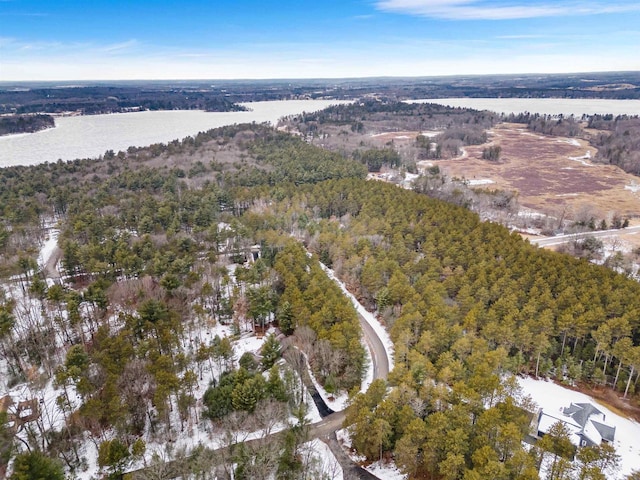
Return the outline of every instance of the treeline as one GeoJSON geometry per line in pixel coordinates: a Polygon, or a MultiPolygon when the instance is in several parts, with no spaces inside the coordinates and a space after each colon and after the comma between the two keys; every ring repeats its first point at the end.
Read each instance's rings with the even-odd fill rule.
{"type": "Polygon", "coordinates": [[[595,160],[618,166],[625,171],[640,176],[640,118],[628,116],[596,115],[589,118],[589,128],[604,130],[592,136],[591,143],[599,149],[595,160]]]}
{"type": "Polygon", "coordinates": [[[376,132],[382,121],[387,131],[412,130],[416,131],[445,129],[454,126],[469,126],[489,128],[499,118],[497,114],[486,111],[477,111],[469,109],[450,107],[436,104],[399,102],[388,99],[370,99],[349,104],[332,106],[319,112],[305,113],[292,117],[291,122],[299,127],[301,131],[319,129],[323,125],[346,125],[351,127],[353,131],[362,132],[376,132]]]}
{"type": "Polygon", "coordinates": [[[549,135],[568,137],[576,137],[584,133],[580,124],[580,119],[575,118],[573,115],[568,116],[560,115],[533,114],[525,112],[516,114],[503,115],[503,121],[514,123],[519,123],[526,124],[528,129],[534,132],[549,135]]]}
{"type": "MultiPolygon", "coordinates": [[[[499,225],[482,222],[469,211],[385,184],[350,180],[326,183],[291,194],[298,204],[322,217],[307,244],[337,271],[365,305],[377,310],[390,331],[395,345],[395,367],[389,378],[394,390],[387,395],[384,385],[373,385],[368,393],[354,399],[347,416],[357,449],[372,461],[389,452],[412,478],[536,478],[543,458],[551,454],[542,449],[524,450],[521,444],[528,427],[527,403],[521,403],[513,384],[506,380],[511,373],[555,376],[559,381],[606,384],[627,396],[634,392],[640,365],[640,299],[640,284],[601,266],[536,248],[499,225]]],[[[587,461],[575,467],[584,471],[594,466],[587,461]]]]}
{"type": "Polygon", "coordinates": [[[275,269],[280,278],[279,324],[285,333],[294,333],[295,328],[307,327],[314,331],[312,336],[298,330],[297,339],[308,356],[310,364],[316,376],[330,393],[334,393],[358,387],[365,370],[365,359],[364,348],[360,341],[360,328],[356,311],[336,284],[329,279],[316,260],[311,259],[300,244],[291,242],[276,257],[275,269]]]}
{"type": "Polygon", "coordinates": [[[89,86],[85,87],[51,88],[41,88],[10,90],[0,90],[0,113],[49,113],[80,112],[84,114],[94,114],[117,113],[135,110],[161,110],[194,109],[210,111],[241,111],[245,108],[229,100],[223,92],[203,89],[169,88],[149,88],[129,86],[125,87],[89,86]]]}
{"type": "Polygon", "coordinates": [[[379,172],[382,167],[385,166],[391,168],[396,168],[400,165],[401,161],[400,155],[394,150],[390,148],[386,148],[382,149],[368,149],[362,152],[357,149],[353,154],[353,158],[366,166],[369,172],[379,172]]]}
{"type": "Polygon", "coordinates": [[[54,119],[49,115],[5,115],[0,117],[0,136],[4,135],[20,133],[33,133],[45,129],[54,127],[55,125],[54,119]]]}
{"type": "Polygon", "coordinates": [[[391,91],[398,91],[401,98],[457,98],[461,97],[480,98],[560,98],[631,99],[640,97],[639,79],[636,72],[609,72],[575,76],[560,74],[522,76],[502,75],[487,75],[471,77],[420,78],[396,81],[400,85],[391,91]]]}

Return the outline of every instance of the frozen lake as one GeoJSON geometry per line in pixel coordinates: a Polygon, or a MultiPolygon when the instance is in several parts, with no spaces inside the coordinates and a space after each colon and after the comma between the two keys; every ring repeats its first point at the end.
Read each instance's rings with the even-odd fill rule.
{"type": "Polygon", "coordinates": [[[411,103],[433,103],[455,107],[461,107],[492,111],[504,114],[525,112],[554,115],[562,114],[566,116],[573,115],[579,117],[583,115],[603,114],[624,115],[640,115],[640,100],[579,99],[520,98],[442,98],[438,99],[424,99],[408,101],[411,103]]]}
{"type": "Polygon", "coordinates": [[[214,128],[238,123],[265,122],[275,123],[281,117],[300,113],[316,111],[341,102],[336,100],[292,100],[245,103],[243,105],[251,110],[246,112],[207,112],[194,110],[150,111],[102,115],[59,117],[55,119],[56,127],[38,132],[0,137],[0,167],[16,165],[31,165],[46,162],[55,162],[60,159],[67,160],[98,157],[110,149],[116,151],[125,150],[130,146],[144,146],[160,142],[164,143],[214,128]]]}

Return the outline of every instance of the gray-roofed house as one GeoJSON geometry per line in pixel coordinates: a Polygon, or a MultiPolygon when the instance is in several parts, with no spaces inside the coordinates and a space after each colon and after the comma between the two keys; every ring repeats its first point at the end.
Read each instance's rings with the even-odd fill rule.
{"type": "Polygon", "coordinates": [[[560,413],[552,413],[546,410],[540,410],[538,417],[538,424],[537,429],[538,437],[541,437],[548,432],[551,426],[559,421],[563,423],[569,431],[571,442],[578,447],[599,445],[603,442],[613,442],[616,428],[606,423],[606,418],[604,413],[591,403],[571,403],[571,405],[562,409],[560,413]]]}

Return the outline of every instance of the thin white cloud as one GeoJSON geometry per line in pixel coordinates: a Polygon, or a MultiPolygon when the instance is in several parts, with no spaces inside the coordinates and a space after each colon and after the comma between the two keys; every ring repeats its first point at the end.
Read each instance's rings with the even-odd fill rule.
{"type": "Polygon", "coordinates": [[[561,0],[556,2],[543,3],[537,4],[520,0],[504,2],[481,0],[377,0],[375,4],[377,8],[383,11],[452,20],[509,20],[530,18],[602,14],[640,11],[640,4],[635,1],[618,0],[610,2],[581,2],[561,0]]]}
{"type": "Polygon", "coordinates": [[[130,50],[138,45],[138,40],[132,39],[127,41],[117,43],[104,46],[104,47],[100,48],[101,51],[107,53],[112,53],[112,54],[124,52],[130,50]]]}

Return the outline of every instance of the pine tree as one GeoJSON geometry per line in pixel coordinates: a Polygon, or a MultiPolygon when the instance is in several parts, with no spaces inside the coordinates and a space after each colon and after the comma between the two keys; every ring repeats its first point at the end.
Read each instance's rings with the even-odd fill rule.
{"type": "Polygon", "coordinates": [[[60,463],[38,451],[23,453],[16,456],[13,465],[13,472],[8,480],[65,480],[63,469],[60,463]]]}

